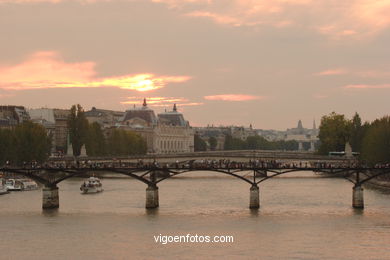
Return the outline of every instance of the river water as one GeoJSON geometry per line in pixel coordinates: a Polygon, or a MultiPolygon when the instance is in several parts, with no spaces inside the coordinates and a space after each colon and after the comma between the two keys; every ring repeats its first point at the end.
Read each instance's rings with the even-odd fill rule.
{"type": "Polygon", "coordinates": [[[133,179],[103,179],[104,193],[83,195],[78,191],[83,179],[70,179],[59,184],[60,194],[60,210],[41,211],[42,191],[15,192],[0,196],[0,259],[390,259],[390,194],[366,188],[364,194],[366,208],[362,210],[355,210],[351,208],[352,184],[345,180],[334,178],[320,178],[311,173],[296,173],[268,180],[260,185],[260,199],[261,207],[259,211],[248,210],[250,185],[235,178],[200,172],[172,178],[159,184],[160,208],[156,210],[145,210],[145,185],[133,179]],[[166,235],[233,236],[234,243],[156,243],[153,236],[166,235]]]}

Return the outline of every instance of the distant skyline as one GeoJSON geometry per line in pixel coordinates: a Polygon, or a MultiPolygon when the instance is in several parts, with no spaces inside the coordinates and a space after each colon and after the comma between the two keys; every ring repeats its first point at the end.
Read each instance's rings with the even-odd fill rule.
{"type": "Polygon", "coordinates": [[[147,97],[149,106],[159,113],[176,104],[193,126],[220,125],[251,125],[255,128],[284,130],[296,126],[301,119],[305,128],[311,128],[314,118],[318,127],[321,117],[334,111],[350,118],[358,111],[363,120],[370,121],[389,113],[390,81],[390,0],[359,0],[341,1],[299,0],[228,0],[224,1],[208,0],[0,0],[0,30],[2,37],[0,52],[0,105],[23,105],[29,108],[67,108],[79,102],[87,111],[93,107],[123,111],[141,103],[147,97]]]}

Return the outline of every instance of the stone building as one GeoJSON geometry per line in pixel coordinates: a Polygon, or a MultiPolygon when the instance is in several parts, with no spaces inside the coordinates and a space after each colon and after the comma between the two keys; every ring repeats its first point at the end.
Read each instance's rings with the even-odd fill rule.
{"type": "Polygon", "coordinates": [[[298,142],[299,146],[299,150],[307,150],[314,151],[315,149],[315,144],[319,141],[318,136],[318,131],[316,127],[315,121],[313,121],[313,128],[311,129],[307,129],[303,127],[301,120],[299,120],[296,128],[287,129],[285,136],[285,140],[287,141],[294,140],[298,142]]]}
{"type": "Polygon", "coordinates": [[[202,140],[206,142],[207,146],[207,150],[211,150],[210,144],[209,140],[211,139],[209,138],[215,138],[217,142],[215,149],[216,150],[224,150],[225,136],[230,133],[229,132],[228,128],[224,127],[220,127],[209,126],[205,127],[199,127],[195,128],[196,133],[202,140]]]}
{"type": "Polygon", "coordinates": [[[30,116],[32,121],[40,124],[44,126],[48,132],[52,137],[52,152],[59,152],[64,153],[67,145],[68,127],[68,118],[70,114],[70,110],[62,109],[41,108],[37,109],[29,109],[28,112],[30,116]]]}
{"type": "Polygon", "coordinates": [[[177,111],[176,105],[175,104],[172,111],[159,114],[156,116],[154,111],[147,106],[146,99],[144,99],[143,107],[139,108],[134,107],[134,108],[126,111],[124,116],[119,126],[119,128],[135,131],[145,138],[147,145],[147,152],[151,154],[183,153],[188,152],[194,152],[194,133],[192,127],[190,127],[189,122],[185,120],[183,114],[177,111]]]}
{"type": "Polygon", "coordinates": [[[0,106],[0,127],[7,128],[11,128],[25,121],[30,120],[30,118],[26,110],[23,106],[0,106]]]}
{"type": "Polygon", "coordinates": [[[91,123],[97,122],[102,128],[108,128],[114,126],[119,123],[120,123],[124,116],[125,112],[119,111],[108,110],[100,109],[95,108],[97,107],[92,107],[92,109],[88,111],[85,112],[85,116],[90,124],[91,123]]]}

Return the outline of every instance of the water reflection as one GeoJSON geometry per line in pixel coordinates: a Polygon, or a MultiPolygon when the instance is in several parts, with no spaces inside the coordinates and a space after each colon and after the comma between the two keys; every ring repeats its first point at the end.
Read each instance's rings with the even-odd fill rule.
{"type": "Polygon", "coordinates": [[[59,209],[57,208],[55,209],[42,209],[42,215],[46,217],[57,217],[59,214],[59,209]]]}
{"type": "Polygon", "coordinates": [[[16,259],[28,258],[33,259],[184,259],[375,259],[386,259],[390,248],[389,230],[390,226],[390,195],[366,188],[364,192],[366,206],[364,210],[352,208],[352,187],[350,183],[342,179],[313,178],[309,176],[298,178],[281,177],[265,181],[260,186],[260,210],[249,210],[249,184],[230,177],[210,176],[208,172],[205,177],[190,178],[190,174],[182,178],[178,177],[159,183],[160,208],[154,209],[145,209],[145,185],[132,179],[103,179],[104,192],[92,196],[79,194],[80,179],[67,180],[59,184],[60,209],[42,210],[42,191],[14,192],[0,197],[0,229],[6,238],[0,244],[1,257],[16,259]],[[154,241],[154,235],[185,235],[189,233],[207,235],[233,235],[235,240],[234,244],[175,244],[161,245],[154,241]],[[21,247],[21,241],[29,246],[21,247]]]}

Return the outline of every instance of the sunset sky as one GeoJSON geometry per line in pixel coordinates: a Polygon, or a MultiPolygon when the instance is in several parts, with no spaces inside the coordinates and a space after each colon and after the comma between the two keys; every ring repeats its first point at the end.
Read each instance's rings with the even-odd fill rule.
{"type": "Polygon", "coordinates": [[[300,118],[305,127],[311,127],[314,118],[319,125],[320,117],[333,111],[351,116],[356,111],[366,120],[371,120],[389,113],[390,103],[390,0],[274,0],[22,0],[0,0],[0,105],[23,105],[29,108],[67,108],[79,102],[87,111],[92,107],[125,111],[135,105],[140,106],[145,96],[156,113],[171,108],[175,102],[193,126],[218,125],[252,125],[256,128],[284,130],[295,126],[300,118]]]}

